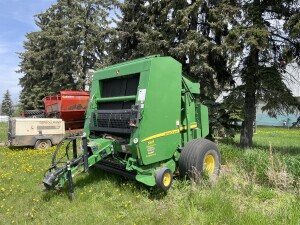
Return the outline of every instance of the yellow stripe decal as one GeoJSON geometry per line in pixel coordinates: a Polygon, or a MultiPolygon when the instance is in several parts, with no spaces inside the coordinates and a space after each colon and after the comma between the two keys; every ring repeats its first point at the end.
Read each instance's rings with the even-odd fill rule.
{"type": "MultiPolygon", "coordinates": [[[[187,129],[186,126],[181,126],[180,129],[177,129],[164,132],[156,134],[146,138],[141,141],[142,142],[157,138],[170,135],[179,133],[179,131],[182,131],[187,129]]],[[[197,128],[197,125],[191,125],[190,128],[192,129],[197,128]]]]}
{"type": "Polygon", "coordinates": [[[177,129],[173,130],[168,131],[153,135],[149,137],[142,140],[141,142],[147,141],[153,139],[161,137],[170,135],[174,134],[179,133],[179,130],[177,129]]]}
{"type": "MultiPolygon", "coordinates": [[[[180,128],[180,132],[181,131],[187,130],[187,127],[185,126],[181,126],[180,128]]],[[[194,129],[197,128],[197,124],[193,124],[195,125],[190,125],[190,129],[194,129]]]]}

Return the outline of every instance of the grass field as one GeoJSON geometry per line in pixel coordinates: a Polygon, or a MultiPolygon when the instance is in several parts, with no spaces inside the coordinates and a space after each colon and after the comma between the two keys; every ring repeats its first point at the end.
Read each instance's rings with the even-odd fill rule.
{"type": "Polygon", "coordinates": [[[3,142],[7,140],[7,136],[8,124],[7,122],[0,122],[0,142],[3,142]]]}
{"type": "Polygon", "coordinates": [[[81,174],[74,179],[75,187],[75,201],[71,202],[68,199],[68,190],[66,186],[60,191],[44,192],[41,182],[45,170],[49,165],[55,147],[41,151],[29,149],[10,149],[6,147],[0,147],[0,224],[133,224],[252,224],[300,224],[300,188],[299,184],[300,172],[300,130],[293,130],[269,128],[259,128],[254,138],[255,148],[246,150],[239,149],[236,144],[238,138],[233,140],[225,140],[219,143],[222,157],[222,170],[220,178],[216,181],[204,181],[197,185],[188,181],[175,179],[172,187],[168,193],[164,194],[153,188],[149,188],[134,181],[129,180],[91,168],[89,174],[81,174]]]}

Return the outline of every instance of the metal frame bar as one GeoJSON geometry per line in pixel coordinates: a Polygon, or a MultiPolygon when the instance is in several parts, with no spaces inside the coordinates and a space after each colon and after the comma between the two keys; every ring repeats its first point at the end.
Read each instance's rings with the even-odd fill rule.
{"type": "Polygon", "coordinates": [[[112,102],[125,101],[129,101],[134,100],[136,99],[136,95],[132,95],[128,96],[123,96],[111,97],[101,98],[97,98],[96,101],[97,103],[106,102],[112,102]]]}

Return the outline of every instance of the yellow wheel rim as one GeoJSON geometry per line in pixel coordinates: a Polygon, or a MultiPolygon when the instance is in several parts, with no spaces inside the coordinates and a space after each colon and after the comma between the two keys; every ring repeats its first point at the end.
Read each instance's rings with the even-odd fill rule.
{"type": "Polygon", "coordinates": [[[214,171],[215,165],[215,160],[213,156],[214,155],[209,154],[205,156],[204,161],[204,170],[209,174],[207,175],[211,175],[214,171]]]}
{"type": "Polygon", "coordinates": [[[163,179],[163,185],[166,187],[170,185],[171,181],[171,174],[169,173],[165,173],[163,179]]]}

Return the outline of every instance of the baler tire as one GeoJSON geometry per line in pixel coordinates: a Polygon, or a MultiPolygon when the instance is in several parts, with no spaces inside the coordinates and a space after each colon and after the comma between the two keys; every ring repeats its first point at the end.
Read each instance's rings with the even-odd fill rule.
{"type": "Polygon", "coordinates": [[[37,140],[35,144],[34,148],[39,150],[43,150],[51,147],[52,145],[50,140],[37,140]]]}
{"type": "Polygon", "coordinates": [[[173,178],[173,174],[170,169],[163,167],[158,170],[155,177],[156,184],[161,190],[165,191],[165,192],[169,190],[172,184],[173,178]]]}
{"type": "Polygon", "coordinates": [[[216,144],[213,142],[206,139],[195,139],[188,142],[184,147],[181,153],[179,161],[179,173],[181,177],[187,177],[197,182],[206,174],[209,178],[218,177],[220,172],[221,160],[220,153],[216,144]]]}

